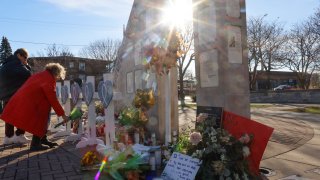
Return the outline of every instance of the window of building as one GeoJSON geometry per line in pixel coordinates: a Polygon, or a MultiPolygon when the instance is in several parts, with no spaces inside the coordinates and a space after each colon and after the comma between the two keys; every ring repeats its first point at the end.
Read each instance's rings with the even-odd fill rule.
{"type": "Polygon", "coordinates": [[[84,62],[80,62],[79,65],[79,70],[85,71],[85,63],[84,62]]]}
{"type": "Polygon", "coordinates": [[[74,62],[69,62],[69,68],[74,68],[74,62]]]}

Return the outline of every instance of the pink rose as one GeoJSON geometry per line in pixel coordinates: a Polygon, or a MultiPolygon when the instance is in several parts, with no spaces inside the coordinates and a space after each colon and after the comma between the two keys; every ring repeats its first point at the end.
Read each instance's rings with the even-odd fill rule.
{"type": "Polygon", "coordinates": [[[200,133],[198,132],[194,132],[190,134],[190,141],[192,145],[197,145],[202,139],[202,137],[200,133]]]}
{"type": "Polygon", "coordinates": [[[250,142],[250,136],[247,134],[242,135],[239,139],[239,141],[243,143],[244,144],[246,144],[250,142]]]}
{"type": "Polygon", "coordinates": [[[198,123],[202,123],[208,116],[208,114],[206,113],[200,113],[196,119],[196,120],[198,123]]]}

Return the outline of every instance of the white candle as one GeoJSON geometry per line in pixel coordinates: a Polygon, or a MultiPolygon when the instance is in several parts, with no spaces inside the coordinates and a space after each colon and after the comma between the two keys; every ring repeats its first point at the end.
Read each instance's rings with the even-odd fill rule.
{"type": "Polygon", "coordinates": [[[149,161],[150,167],[151,165],[151,170],[156,170],[156,158],[153,156],[151,156],[149,161]]]}
{"type": "Polygon", "coordinates": [[[156,165],[160,165],[161,163],[161,151],[159,150],[157,151],[155,151],[155,155],[156,165]]]}
{"type": "Polygon", "coordinates": [[[135,144],[139,144],[140,141],[138,140],[140,140],[139,133],[135,132],[134,134],[135,144]]]}
{"type": "Polygon", "coordinates": [[[152,146],[156,146],[156,137],[155,133],[152,133],[151,138],[152,146]]]}

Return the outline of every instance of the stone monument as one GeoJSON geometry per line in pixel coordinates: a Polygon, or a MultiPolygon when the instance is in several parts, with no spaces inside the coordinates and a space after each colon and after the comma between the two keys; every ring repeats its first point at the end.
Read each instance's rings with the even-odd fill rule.
{"type": "Polygon", "coordinates": [[[194,20],[195,45],[196,57],[196,63],[197,91],[196,93],[198,106],[221,107],[225,110],[246,117],[250,117],[249,96],[249,79],[247,53],[246,34],[246,23],[245,0],[193,0],[193,4],[197,4],[194,8],[193,16],[194,20]]]}

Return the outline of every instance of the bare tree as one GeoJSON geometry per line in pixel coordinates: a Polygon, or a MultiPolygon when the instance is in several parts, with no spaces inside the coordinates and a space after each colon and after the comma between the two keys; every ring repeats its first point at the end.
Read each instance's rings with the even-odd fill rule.
{"type": "Polygon", "coordinates": [[[320,35],[314,32],[312,24],[308,21],[295,25],[289,34],[289,39],[285,51],[287,53],[287,57],[284,63],[289,69],[296,73],[299,83],[300,88],[305,89],[309,89],[310,84],[310,80],[314,71],[319,67],[320,63],[320,35]]]}
{"type": "MultiPolygon", "coordinates": [[[[247,24],[248,42],[248,47],[249,51],[248,62],[249,69],[251,73],[250,76],[250,89],[253,90],[255,89],[256,81],[258,73],[258,67],[260,67],[262,71],[266,71],[268,75],[271,70],[281,68],[281,62],[284,58],[282,51],[282,47],[286,42],[286,37],[284,33],[283,27],[284,26],[277,21],[267,22],[263,19],[268,15],[265,15],[261,17],[254,17],[249,19],[247,24]]],[[[266,89],[272,89],[271,85],[269,75],[268,76],[267,85],[266,89]]]]}
{"type": "Polygon", "coordinates": [[[109,63],[108,67],[107,67],[109,72],[111,72],[114,66],[114,63],[117,57],[117,53],[119,48],[121,44],[121,41],[119,40],[105,39],[107,40],[98,40],[91,43],[87,46],[81,49],[79,53],[81,55],[80,56],[88,58],[103,60],[111,61],[113,63],[109,63]]]}
{"type": "Polygon", "coordinates": [[[320,86],[320,74],[318,73],[314,73],[311,77],[311,81],[310,86],[313,88],[318,88],[319,90],[320,86]]]}
{"type": "Polygon", "coordinates": [[[180,52],[180,56],[177,60],[178,74],[179,91],[178,92],[180,102],[181,100],[181,105],[184,106],[185,104],[184,80],[187,70],[189,67],[191,63],[195,58],[194,48],[193,43],[194,35],[192,25],[191,27],[191,24],[184,27],[185,28],[179,30],[179,34],[181,35],[180,52]]]}
{"type": "Polygon", "coordinates": [[[312,28],[314,32],[315,33],[320,35],[320,8],[319,6],[317,10],[316,10],[315,14],[310,17],[310,23],[312,24],[312,28]]]}
{"type": "Polygon", "coordinates": [[[72,57],[74,56],[71,52],[69,48],[65,46],[58,46],[55,44],[51,44],[53,45],[50,45],[43,51],[38,52],[38,56],[40,56],[45,57],[43,56],[52,57],[63,56],[72,57]]]}

